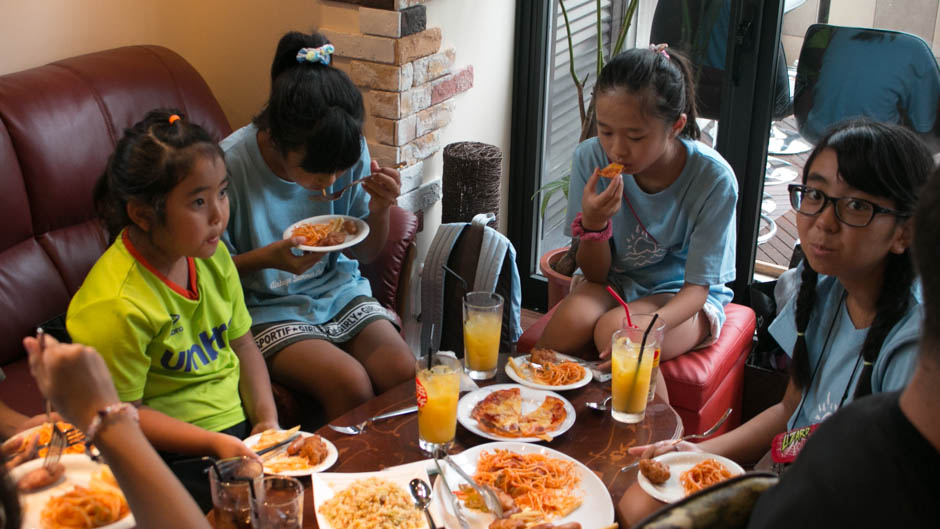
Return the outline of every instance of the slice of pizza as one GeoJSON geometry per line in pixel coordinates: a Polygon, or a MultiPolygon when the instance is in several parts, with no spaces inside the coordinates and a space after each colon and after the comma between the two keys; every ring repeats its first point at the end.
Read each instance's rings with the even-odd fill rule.
{"type": "Polygon", "coordinates": [[[563,400],[548,395],[538,408],[520,418],[519,425],[520,432],[526,437],[536,437],[550,442],[553,438],[547,433],[556,431],[564,421],[567,415],[563,400]]]}
{"type": "Polygon", "coordinates": [[[480,428],[488,433],[508,437],[520,437],[519,430],[519,420],[521,416],[522,399],[519,387],[494,391],[478,402],[471,412],[471,417],[477,421],[480,428]]]}
{"type": "Polygon", "coordinates": [[[616,163],[612,163],[607,166],[599,171],[600,176],[611,179],[619,175],[623,171],[624,167],[622,164],[616,163]]]}

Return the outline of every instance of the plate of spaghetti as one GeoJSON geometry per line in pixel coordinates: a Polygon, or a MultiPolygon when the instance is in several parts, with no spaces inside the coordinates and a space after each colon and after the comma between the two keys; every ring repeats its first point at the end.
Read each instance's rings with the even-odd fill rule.
{"type": "Polygon", "coordinates": [[[687,452],[668,452],[653,459],[669,467],[670,474],[669,478],[661,484],[652,484],[643,473],[638,473],[637,479],[641,488],[653,497],[667,503],[675,502],[698,491],[730,478],[744,473],[743,468],[733,461],[719,455],[691,451],[687,452]]]}
{"type": "Polygon", "coordinates": [[[582,387],[590,382],[593,376],[591,371],[578,363],[575,358],[549,350],[544,350],[553,354],[549,357],[537,357],[533,360],[533,355],[537,354],[534,349],[532,354],[508,359],[505,369],[507,375],[513,380],[531,388],[555,391],[571,390],[582,387]],[[531,364],[534,360],[538,364],[531,364]]]}
{"type": "Polygon", "coordinates": [[[283,233],[283,238],[288,239],[298,235],[306,240],[296,247],[302,250],[312,252],[330,252],[344,249],[358,244],[368,235],[370,230],[368,224],[360,218],[344,215],[322,215],[301,220],[288,227],[283,233]]]}
{"type": "MultiPolygon", "coordinates": [[[[23,513],[22,529],[90,529],[94,528],[121,529],[134,527],[136,523],[124,497],[107,465],[100,464],[81,454],[64,454],[59,461],[65,468],[64,478],[50,486],[20,496],[23,513]]],[[[42,466],[43,460],[37,459],[13,469],[9,475],[14,479],[42,466]]]]}
{"type": "MultiPolygon", "coordinates": [[[[511,501],[512,507],[504,510],[504,517],[519,521],[521,527],[530,527],[546,522],[558,525],[576,521],[584,528],[604,527],[614,522],[614,510],[610,495],[602,481],[592,471],[576,460],[560,452],[541,446],[515,442],[498,442],[479,445],[452,457],[454,461],[479,484],[488,485],[496,491],[504,505],[511,501]]],[[[461,510],[470,523],[472,529],[486,529],[496,517],[486,510],[484,502],[449,466],[444,466],[446,480],[459,500],[461,510]]],[[[445,497],[442,479],[435,482],[431,510],[436,519],[444,519],[446,527],[459,527],[449,502],[440,500],[445,497]]]]}

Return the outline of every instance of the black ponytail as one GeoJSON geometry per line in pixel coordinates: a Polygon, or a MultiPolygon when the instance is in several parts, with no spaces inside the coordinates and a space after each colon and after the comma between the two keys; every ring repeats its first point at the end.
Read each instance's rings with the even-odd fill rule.
{"type": "Polygon", "coordinates": [[[908,310],[911,287],[915,277],[910,251],[906,251],[902,254],[889,254],[884,273],[884,282],[876,305],[877,309],[876,316],[867,334],[861,349],[863,367],[853,398],[858,398],[871,393],[871,377],[874,364],[878,357],[885,339],[893,327],[898,323],[908,310]]]}
{"type": "Polygon", "coordinates": [[[816,290],[818,279],[818,274],[810,265],[808,261],[804,260],[800,287],[797,297],[795,312],[795,317],[797,336],[792,356],[791,375],[799,388],[808,387],[811,377],[805,334],[816,300],[816,290]]]}
{"type": "Polygon", "coordinates": [[[671,125],[685,112],[687,121],[681,134],[696,141],[701,135],[697,122],[696,93],[689,61],[684,54],[672,47],[662,51],[639,48],[635,48],[621,53],[612,59],[603,69],[596,83],[595,94],[620,89],[644,98],[648,112],[671,125]]]}
{"type": "Polygon", "coordinates": [[[330,43],[325,37],[317,33],[309,34],[289,32],[280,39],[271,68],[271,89],[269,99],[262,111],[252,121],[259,129],[268,132],[275,147],[284,156],[293,151],[304,154],[299,167],[310,173],[331,173],[348,169],[360,159],[362,145],[362,130],[365,112],[361,93],[344,72],[329,65],[314,61],[297,62],[297,53],[303,48],[318,48],[330,43]]]}

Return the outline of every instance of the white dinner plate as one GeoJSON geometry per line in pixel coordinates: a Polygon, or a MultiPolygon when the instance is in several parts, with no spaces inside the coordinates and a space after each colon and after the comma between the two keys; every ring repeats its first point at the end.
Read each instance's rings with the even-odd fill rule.
{"type": "Polygon", "coordinates": [[[495,384],[468,393],[459,399],[457,410],[457,418],[461,425],[479,436],[497,441],[534,442],[539,442],[543,440],[535,437],[510,438],[493,434],[480,429],[476,420],[471,417],[471,413],[476,404],[485,398],[494,391],[519,387],[522,400],[522,415],[526,414],[538,408],[547,396],[553,396],[563,401],[566,417],[558,429],[545,433],[553,438],[558,437],[571,428],[575,421],[576,411],[570,402],[560,395],[551,391],[534,389],[517,384],[495,384]]]}
{"type": "MultiPolygon", "coordinates": [[[[41,512],[50,498],[54,496],[59,496],[71,491],[75,485],[88,486],[93,474],[105,465],[97,463],[83,454],[66,454],[61,456],[60,462],[65,466],[65,475],[58,483],[31,493],[19,494],[20,501],[23,512],[23,520],[20,529],[40,529],[40,518],[41,512]]],[[[27,473],[42,466],[43,459],[35,459],[11,470],[10,475],[14,482],[27,473]]],[[[133,514],[129,512],[125,517],[112,524],[102,526],[97,529],[122,529],[131,528],[136,526],[133,514]]]]}
{"type": "MultiPolygon", "coordinates": [[[[408,483],[415,478],[423,479],[426,483],[430,481],[426,470],[428,461],[420,461],[413,463],[392,467],[381,471],[353,473],[320,473],[312,475],[312,482],[315,513],[319,529],[344,529],[342,528],[333,528],[325,517],[320,512],[320,506],[357,480],[375,477],[384,479],[397,484],[408,498],[412,499],[408,483]]],[[[428,528],[425,516],[422,513],[419,529],[428,528]]]]}
{"type": "MultiPolygon", "coordinates": [[[[293,470],[289,470],[278,472],[270,472],[265,466],[265,473],[286,476],[306,476],[321,472],[331,467],[338,460],[338,451],[335,445],[327,439],[321,436],[322,441],[325,443],[328,451],[326,458],[318,464],[305,469],[293,470]]],[[[267,460],[271,456],[276,456],[276,454],[286,453],[289,443],[262,456],[262,460],[267,460]]],[[[252,449],[259,439],[261,435],[260,433],[248,437],[243,441],[247,446],[252,449]]],[[[304,437],[315,435],[311,433],[300,431],[299,434],[304,437]]]]}
{"type": "MultiPolygon", "coordinates": [[[[583,503],[565,517],[551,520],[551,523],[558,525],[570,522],[579,522],[584,529],[592,529],[608,526],[614,522],[614,508],[609,491],[597,475],[587,467],[573,458],[560,452],[544,446],[515,442],[497,442],[478,445],[451,457],[467,474],[472,476],[476,470],[477,460],[481,452],[502,449],[525,455],[534,453],[573,462],[578,470],[581,480],[575,491],[581,498],[583,503]]],[[[437,479],[435,483],[431,512],[436,520],[444,520],[447,527],[458,527],[451,504],[444,500],[447,496],[443,489],[443,480],[437,479]]],[[[461,511],[466,515],[472,529],[486,529],[495,516],[462,507],[461,511]]],[[[447,465],[443,465],[446,479],[451,488],[456,489],[463,481],[456,472],[447,465]]]]}
{"type": "Polygon", "coordinates": [[[678,452],[668,452],[653,459],[669,466],[670,476],[666,482],[658,485],[652,484],[641,472],[637,471],[637,479],[641,488],[653,497],[663,502],[670,503],[686,498],[686,493],[679,480],[680,474],[706,459],[715,459],[726,467],[733,477],[744,473],[743,468],[735,462],[722,456],[700,452],[682,451],[678,452]]]}
{"type": "Polygon", "coordinates": [[[298,245],[297,248],[305,251],[326,253],[341,250],[358,244],[368,236],[370,229],[366,222],[358,218],[345,215],[322,215],[301,220],[289,226],[283,233],[283,239],[289,239],[292,235],[293,230],[298,226],[302,224],[319,224],[326,223],[338,217],[347,220],[355,221],[359,229],[358,233],[354,235],[347,235],[346,239],[342,244],[330,246],[316,246],[298,245]]]}
{"type": "MultiPolygon", "coordinates": [[[[563,391],[570,390],[582,387],[586,385],[591,381],[593,376],[591,370],[583,366],[582,367],[584,373],[581,379],[568,384],[555,386],[539,383],[521,376],[510,364],[511,361],[523,371],[529,370],[528,363],[530,355],[524,355],[519,357],[509,358],[505,367],[506,374],[513,380],[519,383],[532,388],[554,391],[563,391]]],[[[577,359],[560,353],[555,353],[560,362],[568,361],[577,362],[577,359]]]]}

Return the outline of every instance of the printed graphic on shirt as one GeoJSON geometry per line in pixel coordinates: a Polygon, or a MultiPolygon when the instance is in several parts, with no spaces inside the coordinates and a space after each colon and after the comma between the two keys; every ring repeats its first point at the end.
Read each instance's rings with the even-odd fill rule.
{"type": "Polygon", "coordinates": [[[827,392],[825,401],[818,401],[816,411],[812,419],[815,422],[821,422],[839,410],[839,405],[831,400],[831,392],[827,392]]]}
{"type": "Polygon", "coordinates": [[[613,267],[614,271],[619,272],[623,272],[632,269],[640,268],[660,262],[666,255],[667,249],[652,239],[640,225],[636,225],[634,230],[622,244],[624,249],[613,267]]]}
{"type": "Polygon", "coordinates": [[[269,288],[274,289],[280,288],[295,282],[306,280],[306,279],[317,278],[323,275],[327,266],[326,261],[329,259],[325,258],[316,263],[310,270],[300,275],[292,275],[282,279],[276,279],[270,283],[269,288]]]}
{"type": "Polygon", "coordinates": [[[167,370],[189,372],[196,371],[202,366],[207,365],[218,358],[219,352],[216,348],[221,349],[226,348],[225,331],[228,327],[225,323],[212,329],[211,335],[205,331],[199,333],[200,343],[193,344],[187,349],[177,352],[165,350],[160,360],[161,366],[167,370]]]}

